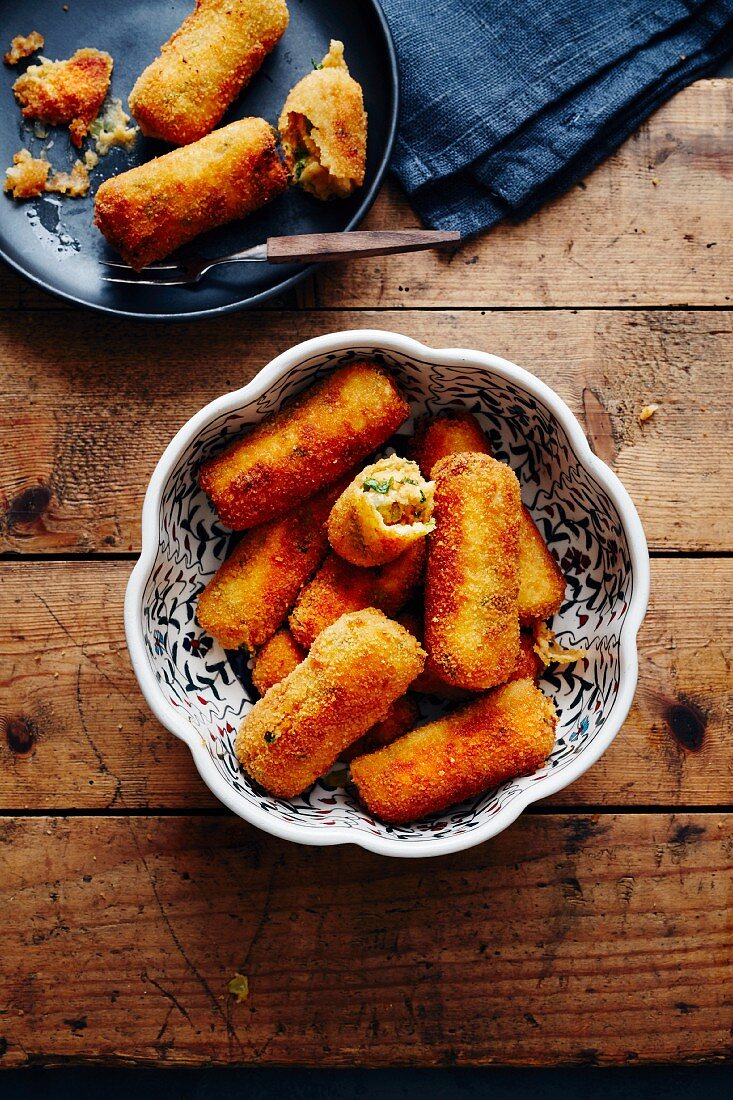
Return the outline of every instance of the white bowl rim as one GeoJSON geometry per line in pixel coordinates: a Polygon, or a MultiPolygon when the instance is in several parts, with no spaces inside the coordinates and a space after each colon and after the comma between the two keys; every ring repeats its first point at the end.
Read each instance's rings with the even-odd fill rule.
{"type": "Polygon", "coordinates": [[[638,675],[637,635],[647,609],[650,586],[650,564],[646,538],[635,506],[617,475],[592,451],[582,428],[565,401],[539,378],[508,360],[486,352],[459,348],[434,349],[405,335],[378,329],[355,329],[323,334],[294,345],[267,364],[247,385],[212,400],[182,426],[165,449],[151,477],[143,504],[141,553],[127,584],[124,609],[126,638],[132,666],[147,704],[160,722],[189,747],[202,780],[220,802],[249,823],[280,838],[316,846],[354,844],[378,854],[411,858],[433,857],[467,849],[488,840],[512,824],[526,807],[567,787],[592,766],[608,748],[625,721],[634,697],[638,675]],[[215,767],[199,734],[166,703],[146,656],[143,629],[143,592],[159,546],[158,516],[167,477],[187,447],[211,420],[263,395],[288,370],[310,357],[357,348],[390,352],[444,366],[474,364],[518,385],[543,402],[565,431],[577,459],[590,471],[615,505],[627,536],[634,586],[619,640],[619,691],[605,725],[579,757],[543,783],[522,792],[484,824],[462,834],[434,839],[430,843],[410,845],[396,837],[364,833],[340,826],[309,830],[297,823],[276,820],[257,806],[239,800],[215,767]]]}

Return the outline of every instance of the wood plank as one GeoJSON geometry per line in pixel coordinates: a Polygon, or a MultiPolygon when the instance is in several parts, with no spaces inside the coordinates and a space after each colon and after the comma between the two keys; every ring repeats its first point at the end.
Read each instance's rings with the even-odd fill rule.
{"type": "MultiPolygon", "coordinates": [[[[698,82],[680,93],[656,113],[616,153],[578,185],[519,226],[506,224],[466,243],[450,257],[436,253],[330,266],[318,277],[317,300],[321,307],[431,307],[438,301],[445,307],[683,305],[724,305],[733,301],[733,80],[719,79],[698,82]]],[[[407,228],[421,224],[396,186],[384,190],[363,228],[407,228]]]]}
{"type": "Polygon", "coordinates": [[[403,332],[436,347],[457,346],[490,350],[521,363],[549,383],[569,404],[586,429],[597,452],[615,467],[637,504],[653,549],[726,550],[733,548],[733,526],[726,487],[733,481],[733,450],[726,445],[733,408],[727,369],[733,358],[733,321],[727,312],[484,311],[336,312],[323,313],[243,314],[174,329],[113,321],[81,313],[62,326],[25,313],[0,326],[0,428],[5,447],[0,479],[0,551],[68,553],[138,550],[143,493],[158,457],[179,426],[209,400],[250,380],[271,358],[297,341],[339,329],[372,327],[403,332]],[[661,404],[653,419],[641,425],[637,415],[649,401],[661,404]]]}
{"type": "Polygon", "coordinates": [[[730,879],[733,827],[730,814],[526,817],[493,841],[467,852],[426,862],[391,860],[348,847],[313,849],[280,842],[227,817],[18,819],[1,822],[0,877],[5,921],[2,1065],[80,1062],[180,1064],[292,1064],[313,1066],[630,1064],[722,1061],[731,1059],[730,879]],[[227,982],[239,971],[249,979],[249,998],[238,1005],[227,992],[227,982]]]}
{"type": "MultiPolygon", "coordinates": [[[[137,687],[125,649],[121,606],[130,563],[102,562],[4,563],[0,568],[0,620],[6,624],[0,726],[0,806],[7,809],[123,809],[208,807],[217,805],[196,772],[187,749],[153,719],[137,687]]],[[[733,559],[654,559],[651,608],[640,637],[641,667],[639,691],[630,717],[611,748],[589,772],[552,799],[554,805],[733,805],[733,772],[729,764],[733,692],[729,664],[733,643],[733,605],[721,596],[733,588],[733,559]]]]}
{"type": "MultiPolygon", "coordinates": [[[[438,301],[447,306],[598,306],[680,304],[722,305],[730,301],[733,270],[733,204],[730,199],[733,170],[733,79],[702,80],[681,92],[649,119],[622,148],[583,182],[518,227],[508,225],[468,242],[450,258],[434,254],[387,258],[331,267],[319,279],[317,301],[321,307],[432,306],[438,301]]],[[[53,298],[31,287],[0,263],[0,309],[69,309],[53,298]]],[[[388,184],[362,228],[373,229],[413,228],[420,223],[396,185],[388,184]]]]}

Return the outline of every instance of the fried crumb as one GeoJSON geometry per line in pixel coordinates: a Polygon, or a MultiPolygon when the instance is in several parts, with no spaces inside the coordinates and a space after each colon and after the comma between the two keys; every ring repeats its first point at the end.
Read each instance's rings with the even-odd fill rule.
{"type": "Polygon", "coordinates": [[[12,66],[16,65],[19,61],[31,56],[35,52],[43,48],[45,39],[38,31],[33,31],[26,36],[19,35],[12,39],[9,51],[4,54],[4,62],[8,65],[12,66]]]}
{"type": "Polygon", "coordinates": [[[229,994],[233,996],[237,1003],[241,1003],[247,999],[249,994],[248,977],[237,972],[234,977],[228,982],[227,987],[229,994]]]}
{"type": "Polygon", "coordinates": [[[546,623],[537,623],[534,629],[534,642],[533,649],[545,666],[552,664],[569,665],[584,658],[588,655],[585,650],[578,648],[567,648],[557,641],[554,633],[546,623]]]}
{"type": "Polygon", "coordinates": [[[657,186],[659,185],[660,181],[659,177],[654,176],[656,177],[652,177],[651,181],[652,185],[656,187],[657,186]]]}
{"type": "Polygon", "coordinates": [[[69,125],[72,141],[79,149],[93,119],[97,117],[109,89],[113,61],[108,53],[90,48],[85,48],[76,51],[70,59],[55,61],[42,57],[14,82],[13,91],[26,119],[37,119],[53,125],[69,125]]]}
{"type": "Polygon", "coordinates": [[[90,185],[88,166],[77,158],[70,172],[59,171],[54,173],[46,183],[45,192],[64,194],[72,198],[84,197],[87,193],[90,185]]]}
{"type": "Polygon", "coordinates": [[[123,109],[121,99],[113,98],[106,106],[104,110],[92,124],[90,128],[90,134],[95,143],[96,153],[104,157],[112,147],[117,145],[130,146],[136,139],[138,132],[138,128],[134,126],[129,126],[130,117],[123,109]]]}
{"type": "Polygon", "coordinates": [[[651,403],[644,406],[641,410],[638,417],[640,422],[643,423],[647,421],[652,417],[658,409],[660,405],[653,403],[651,403]]]}
{"type": "Polygon", "coordinates": [[[28,150],[23,149],[13,155],[13,166],[6,169],[6,179],[4,185],[4,191],[9,193],[12,198],[19,201],[37,197],[43,193],[51,166],[48,161],[40,159],[34,159],[28,150]]]}

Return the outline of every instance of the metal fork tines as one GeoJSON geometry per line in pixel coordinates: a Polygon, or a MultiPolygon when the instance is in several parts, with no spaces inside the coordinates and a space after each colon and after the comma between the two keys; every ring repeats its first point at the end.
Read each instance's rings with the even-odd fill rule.
{"type": "Polygon", "coordinates": [[[236,262],[261,262],[267,260],[267,246],[262,244],[228,256],[216,258],[209,258],[197,255],[186,258],[174,263],[158,263],[149,265],[138,272],[120,261],[100,260],[100,264],[120,273],[114,276],[103,276],[103,281],[125,285],[172,286],[195,285],[210,270],[218,265],[236,262]]]}

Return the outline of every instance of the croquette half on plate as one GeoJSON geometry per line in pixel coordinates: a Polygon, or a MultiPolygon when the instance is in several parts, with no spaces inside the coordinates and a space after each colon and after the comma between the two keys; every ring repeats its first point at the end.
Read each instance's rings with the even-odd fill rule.
{"type": "Polygon", "coordinates": [[[163,46],[159,55],[139,77],[129,97],[130,108],[144,135],[181,145],[195,142],[213,130],[230,105],[248,83],[285,32],[290,18],[285,0],[197,0],[196,8],[163,46]]]}
{"type": "Polygon", "coordinates": [[[350,74],[345,60],[343,43],[332,39],[329,51],[320,64],[290,91],[278,122],[286,164],[293,182],[319,199],[346,198],[364,183],[366,164],[367,116],[364,110],[362,89],[350,74]]]}

